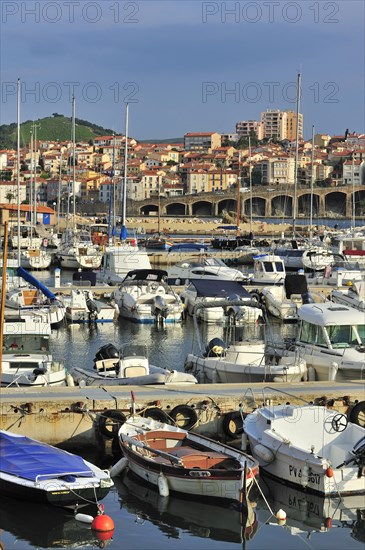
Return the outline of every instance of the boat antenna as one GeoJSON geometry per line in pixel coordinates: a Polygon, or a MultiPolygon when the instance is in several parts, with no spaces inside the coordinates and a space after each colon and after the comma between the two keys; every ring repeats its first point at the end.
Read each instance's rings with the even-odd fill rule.
{"type": "Polygon", "coordinates": [[[295,147],[294,170],[294,191],[292,211],[293,213],[293,240],[295,237],[295,225],[296,221],[297,199],[297,195],[298,173],[298,163],[299,141],[299,111],[300,107],[301,85],[301,73],[298,73],[297,78],[297,86],[296,109],[296,130],[295,147]]]}
{"type": "Polygon", "coordinates": [[[18,78],[17,83],[17,256],[19,267],[20,265],[20,105],[21,93],[20,95],[21,87],[20,78],[18,78]]]}
{"type": "Polygon", "coordinates": [[[311,183],[310,204],[310,223],[309,225],[310,227],[309,234],[311,240],[313,237],[313,198],[314,176],[314,136],[315,128],[313,124],[312,127],[312,141],[311,162],[311,183]]]}
{"type": "Polygon", "coordinates": [[[130,104],[126,103],[125,114],[125,137],[124,160],[124,174],[123,183],[122,206],[122,224],[120,238],[122,240],[126,240],[127,236],[126,219],[126,198],[127,176],[127,169],[128,147],[128,117],[129,105],[130,104]]]}

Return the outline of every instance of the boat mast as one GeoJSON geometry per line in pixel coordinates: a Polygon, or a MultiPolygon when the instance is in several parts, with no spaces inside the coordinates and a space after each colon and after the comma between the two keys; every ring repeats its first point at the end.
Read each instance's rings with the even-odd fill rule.
{"type": "Polygon", "coordinates": [[[76,148],[75,121],[75,95],[72,98],[72,158],[73,156],[72,167],[73,172],[72,179],[72,186],[73,208],[73,219],[74,231],[76,228],[76,212],[75,189],[75,174],[76,170],[75,166],[76,166],[75,152],[76,148]]]}
{"type": "Polygon", "coordinates": [[[34,203],[34,226],[36,229],[37,221],[37,182],[36,161],[36,149],[37,145],[36,136],[37,125],[33,122],[33,135],[34,157],[34,164],[33,168],[34,174],[34,191],[33,195],[34,203]]]}
{"type": "Polygon", "coordinates": [[[250,134],[249,137],[249,175],[250,195],[250,233],[252,236],[252,221],[253,223],[252,216],[252,209],[253,211],[252,204],[253,199],[252,194],[252,184],[251,155],[251,143],[250,134]]]}
{"type": "Polygon", "coordinates": [[[0,311],[0,385],[1,387],[2,369],[3,340],[4,328],[5,304],[6,290],[6,274],[7,266],[8,244],[8,223],[6,220],[4,223],[4,236],[3,255],[2,278],[1,292],[0,311]]]}
{"type": "Polygon", "coordinates": [[[298,168],[298,163],[299,141],[299,111],[300,107],[301,85],[301,75],[302,74],[298,73],[297,78],[297,86],[296,109],[296,137],[295,150],[294,173],[294,192],[292,212],[293,212],[293,238],[295,238],[295,225],[296,221],[297,199],[297,184],[298,176],[297,178],[298,168]]]}
{"type": "Polygon", "coordinates": [[[356,218],[355,211],[355,192],[354,173],[354,148],[352,151],[352,190],[353,194],[352,207],[352,218],[353,234],[355,235],[356,218]]]}
{"type": "Polygon", "coordinates": [[[314,176],[314,136],[315,128],[313,124],[312,127],[312,141],[311,162],[311,182],[310,203],[310,230],[309,234],[311,240],[313,237],[313,231],[312,227],[313,221],[313,198],[314,176]]]}
{"type": "Polygon", "coordinates": [[[17,247],[17,259],[20,267],[20,94],[21,90],[20,85],[20,80],[18,77],[17,86],[17,227],[17,236],[18,240],[17,247]]]}
{"type": "Polygon", "coordinates": [[[57,233],[59,233],[60,225],[60,213],[61,193],[62,173],[62,152],[61,150],[60,159],[59,177],[58,186],[57,206],[57,233]]]}
{"type": "Polygon", "coordinates": [[[237,229],[237,236],[239,236],[240,232],[240,228],[241,208],[241,150],[239,150],[238,166],[238,170],[237,191],[237,223],[236,221],[237,229]]]}
{"type": "Polygon", "coordinates": [[[124,162],[124,175],[123,182],[122,205],[122,223],[121,234],[120,236],[121,240],[126,240],[127,235],[126,222],[126,199],[127,177],[127,169],[128,147],[128,117],[129,105],[130,104],[126,103],[125,116],[125,139],[124,162]]]}

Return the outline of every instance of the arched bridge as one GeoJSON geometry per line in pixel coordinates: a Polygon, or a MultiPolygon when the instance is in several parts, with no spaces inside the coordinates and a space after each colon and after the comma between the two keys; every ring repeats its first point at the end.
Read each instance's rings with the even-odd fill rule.
{"type": "MultiPolygon", "coordinates": [[[[164,216],[220,216],[223,211],[237,211],[237,190],[224,192],[195,194],[169,198],[155,197],[141,201],[130,201],[128,206],[129,213],[135,215],[148,215],[152,213],[157,213],[160,205],[160,213],[164,216]]],[[[309,188],[302,188],[297,190],[297,203],[296,212],[297,216],[309,216],[312,202],[312,212],[314,217],[329,217],[334,216],[352,218],[355,205],[355,215],[359,217],[365,215],[365,186],[342,186],[339,187],[314,188],[312,196],[309,188]]],[[[252,191],[252,215],[262,217],[293,217],[294,189],[275,188],[259,187],[255,186],[252,191]]],[[[240,195],[241,203],[241,214],[250,216],[251,206],[251,192],[245,189],[240,195]]]]}

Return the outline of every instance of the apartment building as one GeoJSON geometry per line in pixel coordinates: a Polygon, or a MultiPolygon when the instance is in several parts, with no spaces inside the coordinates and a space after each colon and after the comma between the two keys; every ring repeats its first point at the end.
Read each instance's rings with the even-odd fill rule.
{"type": "Polygon", "coordinates": [[[365,185],[365,161],[359,160],[352,161],[345,161],[343,164],[343,185],[365,185]]]}
{"type": "Polygon", "coordinates": [[[240,121],[236,123],[236,132],[239,138],[244,137],[248,137],[253,131],[259,140],[263,139],[262,130],[262,123],[258,121],[252,120],[245,121],[240,121]]]}
{"type": "Polygon", "coordinates": [[[203,132],[199,133],[186,133],[184,136],[184,149],[187,151],[206,151],[217,148],[221,147],[221,135],[215,132],[203,132]]]}
{"type": "MultiPolygon", "coordinates": [[[[268,110],[261,113],[262,138],[282,140],[288,139],[290,141],[294,141],[296,138],[296,113],[293,111],[268,110]]],[[[299,139],[303,139],[303,115],[299,112],[299,139]]]]}

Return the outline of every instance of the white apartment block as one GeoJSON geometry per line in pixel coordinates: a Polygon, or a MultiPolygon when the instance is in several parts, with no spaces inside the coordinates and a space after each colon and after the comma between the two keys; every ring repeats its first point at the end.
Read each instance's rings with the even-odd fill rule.
{"type": "Polygon", "coordinates": [[[343,185],[365,185],[365,161],[355,160],[353,161],[347,161],[343,163],[343,185]]]}
{"type": "Polygon", "coordinates": [[[283,158],[277,159],[269,159],[260,161],[256,166],[261,170],[262,184],[274,185],[287,184],[294,184],[294,165],[295,163],[293,158],[283,158]]]}

